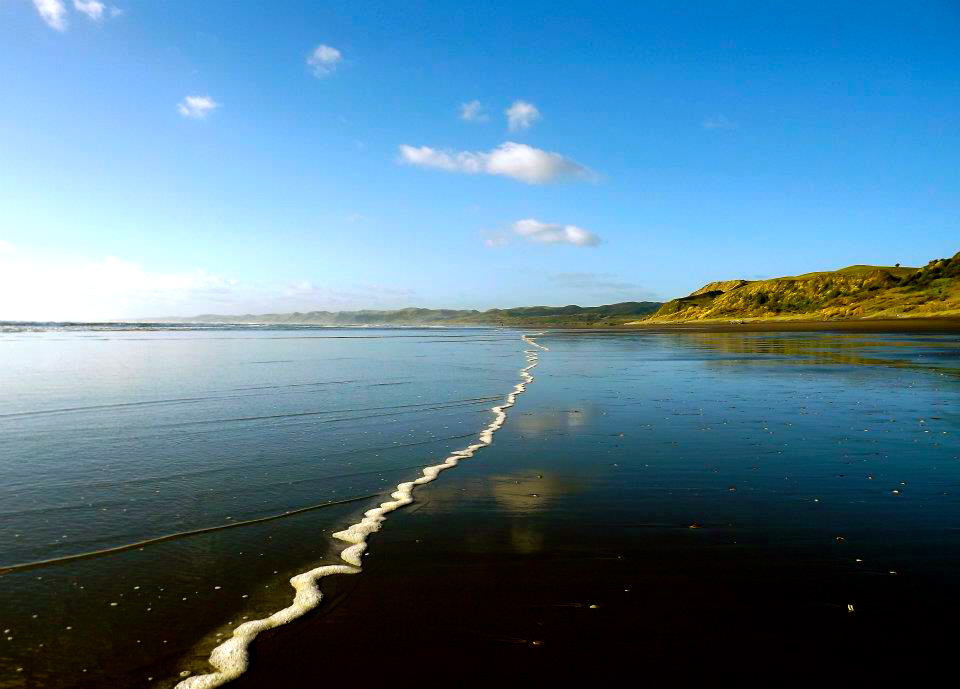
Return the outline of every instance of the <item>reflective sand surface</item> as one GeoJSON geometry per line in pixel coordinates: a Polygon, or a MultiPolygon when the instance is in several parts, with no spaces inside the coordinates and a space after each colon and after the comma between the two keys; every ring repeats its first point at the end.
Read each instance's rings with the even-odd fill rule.
{"type": "MultiPolygon", "coordinates": [[[[690,650],[717,672],[788,665],[833,653],[854,664],[878,653],[904,663],[936,663],[945,622],[958,610],[950,582],[959,573],[960,349],[955,335],[718,333],[572,334],[550,332],[532,385],[513,409],[491,448],[417,492],[417,504],[395,514],[371,540],[362,575],[324,580],[325,602],[316,611],[255,641],[252,666],[238,686],[304,686],[306,681],[350,679],[336,659],[365,650],[377,667],[416,662],[443,677],[473,662],[460,684],[477,687],[507,673],[531,682],[575,676],[620,677],[627,657],[654,676],[684,670],[690,650]],[[324,669],[297,660],[320,659],[324,669]]],[[[38,373],[26,376],[22,398],[4,397],[0,431],[21,450],[3,466],[15,486],[3,494],[5,565],[138,539],[369,494],[377,496],[261,523],[197,535],[105,557],[0,576],[9,637],[3,648],[9,686],[142,686],[149,676],[161,687],[208,670],[208,652],[238,624],[290,604],[289,576],[338,559],[329,534],[351,523],[433,459],[439,461],[490,422],[491,399],[510,389],[524,360],[518,333],[455,332],[462,340],[376,341],[341,341],[318,358],[315,341],[283,339],[268,345],[230,340],[204,355],[205,344],[189,343],[189,355],[165,359],[149,342],[150,397],[134,365],[111,383],[138,391],[120,398],[105,391],[117,356],[84,373],[97,359],[83,341],[73,373],[93,395],[81,406],[38,373]],[[295,389],[349,379],[351,404],[324,389],[226,400],[161,402],[181,398],[248,393],[233,388],[295,389]],[[54,412],[50,409],[141,402],[136,411],[54,412]],[[229,382],[210,370],[236,360],[229,382]],[[43,458],[53,456],[58,470],[41,472],[43,458]],[[310,366],[336,358],[335,369],[310,370],[310,366]],[[325,423],[329,410],[347,419],[325,423]]],[[[370,667],[368,679],[428,687],[422,672],[402,679],[370,667]]]]}

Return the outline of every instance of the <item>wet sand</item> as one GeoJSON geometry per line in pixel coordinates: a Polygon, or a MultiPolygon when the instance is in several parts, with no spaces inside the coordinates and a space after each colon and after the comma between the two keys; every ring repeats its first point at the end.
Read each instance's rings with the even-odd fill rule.
{"type": "Polygon", "coordinates": [[[210,652],[243,624],[269,616],[291,604],[290,577],[336,561],[345,544],[330,535],[356,521],[356,511],[368,509],[431,462],[478,440],[478,433],[495,419],[491,411],[519,381],[525,346],[516,332],[212,328],[193,330],[46,330],[4,333],[0,373],[5,395],[0,396],[0,573],[0,687],[7,689],[173,687],[181,677],[207,670],[210,652]]]}
{"type": "Polygon", "coordinates": [[[378,539],[363,576],[331,583],[329,604],[301,624],[272,631],[255,643],[252,670],[231,686],[293,688],[331,682],[362,686],[568,686],[573,683],[718,681],[724,678],[751,685],[788,685],[805,677],[830,683],[911,675],[921,683],[949,665],[951,637],[947,632],[956,607],[912,606],[914,600],[936,603],[922,581],[873,570],[866,576],[852,567],[828,567],[815,552],[787,557],[764,549],[737,548],[734,532],[720,528],[693,532],[680,526],[603,524],[602,535],[566,531],[550,553],[508,554],[514,535],[494,520],[441,497],[401,519],[378,539]],[[847,612],[848,598],[866,611],[847,612]],[[489,545],[487,551],[473,545],[479,535],[489,545]]]}
{"type": "MultiPolygon", "coordinates": [[[[249,687],[303,687],[329,683],[413,685],[562,684],[736,676],[740,683],[782,684],[799,677],[861,680],[908,672],[913,682],[944,664],[960,602],[954,584],[960,574],[960,340],[954,334],[670,331],[548,332],[535,376],[489,447],[417,490],[415,503],[396,511],[372,537],[361,574],[323,579],[324,601],[312,613],[257,638],[251,671],[237,683],[249,687]]],[[[92,399],[81,385],[83,424],[61,417],[73,403],[40,415],[13,408],[6,437],[21,442],[10,470],[28,473],[63,450],[62,465],[84,490],[55,490],[48,496],[56,516],[61,496],[85,497],[60,521],[15,512],[5,514],[7,564],[67,556],[85,531],[102,555],[0,575],[7,594],[0,654],[0,687],[174,687],[181,678],[208,672],[210,651],[244,625],[292,604],[291,576],[337,562],[345,544],[332,538],[427,465],[437,464],[498,417],[477,390],[501,395],[515,383],[523,345],[515,333],[473,335],[476,342],[431,338],[374,340],[394,371],[401,352],[407,384],[382,387],[384,372],[349,339],[332,359],[327,338],[291,339],[227,332],[215,338],[179,334],[174,349],[159,334],[131,363],[143,363],[149,404],[126,400],[137,413],[119,414],[114,399],[92,399]],[[348,379],[310,366],[328,360],[338,369],[356,362],[358,385],[349,406],[315,381],[348,379]],[[208,432],[167,441],[157,424],[210,418],[208,432]],[[222,365],[219,385],[188,376],[194,352],[222,365]],[[314,412],[348,406],[363,416],[329,425],[314,412]],[[373,494],[378,497],[293,514],[321,500],[373,494]],[[201,458],[203,472],[167,465],[170,447],[177,447],[190,468],[201,458]],[[435,399],[414,416],[394,410],[435,399]],[[219,388],[241,389],[244,396],[221,399],[219,388]],[[165,351],[169,367],[154,366],[165,351]]],[[[129,351],[123,338],[69,339],[56,346],[79,357],[91,351],[112,371],[117,350],[129,351]]],[[[10,481],[8,501],[26,499],[10,481]]],[[[37,347],[21,347],[27,364],[37,347]]],[[[78,387],[64,375],[65,393],[78,387]]]]}
{"type": "Polygon", "coordinates": [[[842,387],[816,398],[810,391],[830,386],[788,367],[735,400],[724,389],[690,400],[706,384],[694,374],[671,390],[650,386],[663,399],[625,398],[632,385],[596,386],[597,367],[572,368],[573,362],[610,355],[566,333],[566,349],[548,336],[541,340],[552,347],[530,392],[489,452],[416,493],[417,504],[399,513],[371,540],[362,575],[325,580],[326,604],[297,623],[265,633],[253,644],[251,670],[230,686],[287,688],[337,683],[407,687],[567,686],[571,684],[715,682],[725,680],[753,686],[903,680],[922,686],[952,666],[952,624],[960,609],[954,582],[960,570],[960,533],[958,529],[956,416],[946,411],[960,390],[934,373],[819,361],[831,375],[842,369],[856,391],[842,387]],[[885,408],[859,409],[894,385],[926,388],[926,398],[916,389],[885,408]],[[709,432],[755,421],[763,425],[718,441],[709,432]],[[915,411],[933,426],[883,426],[915,411]],[[713,393],[715,408],[696,408],[713,393]],[[768,415],[762,410],[777,401],[781,408],[768,415]]]}
{"type": "Polygon", "coordinates": [[[649,331],[772,332],[839,332],[890,333],[953,333],[960,332],[960,318],[948,317],[940,318],[869,319],[824,321],[810,320],[764,320],[737,322],[732,320],[718,321],[661,322],[645,324],[636,324],[625,327],[624,330],[649,331]]]}

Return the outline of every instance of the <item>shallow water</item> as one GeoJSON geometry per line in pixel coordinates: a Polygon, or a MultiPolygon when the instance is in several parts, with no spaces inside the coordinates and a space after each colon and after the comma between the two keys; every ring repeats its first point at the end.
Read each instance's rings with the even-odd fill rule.
{"type": "MultiPolygon", "coordinates": [[[[0,491],[0,565],[55,558],[359,496],[381,495],[268,522],[196,535],[97,558],[5,574],[2,586],[4,686],[142,686],[147,679],[172,687],[181,672],[203,672],[208,651],[237,624],[290,604],[289,575],[334,559],[329,536],[428,464],[467,444],[490,419],[489,408],[515,384],[524,346],[515,331],[213,331],[110,333],[81,331],[2,334],[0,422],[4,484],[0,491]]],[[[390,590],[391,571],[428,581],[435,569],[469,561],[483,573],[459,572],[480,600],[498,561],[532,563],[556,557],[549,575],[574,587],[577,569],[562,554],[598,553],[589,575],[579,575],[608,610],[623,584],[656,566],[672,572],[669,553],[683,552],[683,570],[696,587],[700,568],[716,581],[715,554],[734,548],[734,562],[809,571],[824,611],[867,615],[883,596],[898,596],[896,605],[954,605],[946,584],[960,572],[960,340],[950,335],[719,333],[549,333],[533,385],[509,415],[493,446],[424,490],[425,509],[398,513],[371,542],[372,563],[382,551],[394,558],[361,575],[354,602],[367,591],[390,590]],[[857,579],[921,582],[931,599],[906,594],[893,583],[863,585],[857,579]],[[422,535],[426,550],[400,557],[422,535]],[[604,564],[617,561],[616,578],[604,564]]],[[[535,586],[514,566],[496,581],[500,595],[483,602],[497,620],[526,619],[510,587],[561,611],[578,610],[556,584],[535,586]]],[[[265,686],[276,681],[267,652],[247,680],[265,686]]],[[[550,638],[551,632],[514,629],[500,632],[513,639],[550,638]]],[[[423,628],[441,612],[439,600],[417,612],[423,628]]],[[[318,654],[323,644],[308,638],[307,646],[318,654]]],[[[285,633],[300,635],[297,621],[285,633]]]]}
{"type": "MultiPolygon", "coordinates": [[[[461,687],[485,687],[508,681],[530,687],[651,681],[672,686],[728,680],[740,686],[905,680],[931,684],[937,671],[953,670],[952,629],[960,610],[955,581],[960,572],[960,393],[957,336],[691,333],[593,334],[549,332],[537,340],[551,349],[543,354],[532,384],[489,454],[423,489],[417,509],[398,514],[373,543],[374,565],[351,582],[329,582],[337,604],[263,637],[254,646],[257,660],[239,687],[295,688],[309,684],[311,670],[297,661],[306,654],[343,659],[375,637],[375,662],[364,668],[363,683],[405,687],[440,686],[452,676],[461,687]],[[398,666],[425,670],[397,674],[398,666]]],[[[323,675],[332,684],[355,680],[355,665],[334,663],[323,675]]]]}
{"type": "Polygon", "coordinates": [[[330,533],[424,466],[473,441],[515,382],[524,358],[520,334],[485,330],[265,329],[223,328],[198,330],[65,330],[5,333],[0,338],[0,445],[5,449],[0,460],[0,567],[15,567],[1,577],[3,634],[0,659],[10,686],[142,685],[149,680],[169,680],[172,663],[197,645],[208,647],[231,627],[290,604],[289,576],[330,559],[330,533]],[[271,521],[250,522],[312,507],[318,508],[271,521]],[[242,521],[248,525],[213,531],[242,521]]]}

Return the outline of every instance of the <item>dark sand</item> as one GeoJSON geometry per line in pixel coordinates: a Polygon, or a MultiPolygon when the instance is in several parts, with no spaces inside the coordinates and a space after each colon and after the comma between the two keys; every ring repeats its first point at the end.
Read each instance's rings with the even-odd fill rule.
{"type": "Polygon", "coordinates": [[[828,321],[806,320],[748,321],[741,323],[730,321],[692,321],[686,322],[641,324],[622,329],[638,331],[686,331],[739,332],[854,332],[877,333],[951,333],[960,332],[960,318],[940,318],[869,319],[828,321]]]}
{"type": "MultiPolygon", "coordinates": [[[[372,539],[362,575],[324,580],[327,599],[318,610],[291,625],[263,634],[252,647],[252,669],[231,687],[290,689],[337,684],[404,687],[589,686],[736,682],[748,686],[832,686],[898,679],[921,687],[952,666],[953,624],[960,609],[954,578],[960,570],[955,441],[944,444],[958,424],[947,410],[957,391],[954,382],[937,374],[820,361],[825,371],[762,372],[755,389],[735,378],[729,390],[703,391],[695,369],[671,390],[651,384],[657,407],[640,393],[628,407],[614,390],[578,380],[596,379],[596,368],[574,366],[610,351],[590,348],[578,333],[543,337],[554,350],[544,356],[535,381],[491,449],[416,492],[417,504],[393,515],[372,539]],[[744,431],[751,439],[726,456],[710,429],[722,420],[732,428],[758,419],[771,436],[744,431]],[[880,412],[900,419],[900,425],[876,426],[874,410],[860,412],[861,402],[884,405],[883,395],[908,386],[938,385],[924,398],[915,387],[880,412]],[[810,397],[834,380],[815,378],[842,370],[855,393],[810,397]],[[846,414],[854,425],[869,419],[878,445],[863,429],[838,444],[831,434],[849,432],[846,414]],[[933,427],[905,426],[905,412],[941,419],[933,427]],[[902,477],[911,492],[908,501],[890,492],[902,477]],[[689,440],[692,463],[669,453],[689,440]],[[667,414],[656,434],[642,435],[643,427],[667,414]],[[591,414],[582,396],[592,390],[598,405],[591,414]],[[683,419],[715,394],[714,407],[683,419]],[[635,487],[615,492],[618,475],[635,487]]],[[[644,369],[674,371],[676,363],[653,358],[644,369]]],[[[708,389],[726,380],[729,359],[708,389]]]]}
{"type": "Polygon", "coordinates": [[[254,645],[252,670],[231,686],[293,688],[333,684],[410,687],[568,686],[575,682],[591,684],[736,680],[751,685],[786,685],[805,677],[833,686],[842,679],[858,682],[911,674],[921,687],[949,663],[953,635],[948,633],[956,605],[940,608],[918,578],[892,575],[867,564],[867,576],[852,563],[839,569],[812,551],[782,556],[773,548],[735,546],[735,530],[715,527],[694,530],[680,525],[589,524],[554,534],[564,544],[548,553],[510,553],[516,534],[495,515],[460,503],[458,493],[471,491],[471,483],[448,475],[442,488],[422,490],[417,511],[398,515],[376,539],[362,575],[324,582],[329,600],[307,619],[263,635],[254,645]],[[856,612],[846,610],[847,599],[856,601],[856,612]]]}

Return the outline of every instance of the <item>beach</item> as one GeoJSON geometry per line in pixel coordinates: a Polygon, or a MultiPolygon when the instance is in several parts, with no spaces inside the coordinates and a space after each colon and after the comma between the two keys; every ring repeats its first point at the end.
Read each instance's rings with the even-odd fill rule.
{"type": "Polygon", "coordinates": [[[1,459],[6,482],[0,490],[0,577],[4,590],[4,638],[0,648],[0,673],[15,687],[172,686],[183,678],[185,657],[206,656],[245,622],[268,617],[291,604],[290,578],[335,561],[346,544],[331,537],[428,465],[478,441],[482,430],[497,419],[490,408],[506,402],[527,363],[521,333],[464,329],[448,332],[426,329],[172,328],[122,325],[96,328],[65,326],[0,332],[5,355],[0,364],[7,393],[0,401],[0,437],[9,451],[1,459]]]}
{"type": "MultiPolygon", "coordinates": [[[[226,446],[225,460],[253,462],[217,503],[198,499],[213,486],[202,482],[210,454],[195,455],[188,436],[157,435],[151,454],[172,449],[205,465],[171,475],[180,497],[161,502],[196,504],[190,519],[199,524],[244,523],[96,557],[7,573],[1,579],[18,604],[5,653],[23,649],[29,654],[4,658],[29,669],[5,673],[9,686],[218,686],[210,656],[227,641],[249,652],[249,666],[230,687],[303,687],[322,681],[423,686],[521,681],[536,686],[571,681],[622,681],[636,674],[663,681],[728,677],[759,684],[790,667],[790,676],[880,677],[900,669],[928,672],[948,662],[949,623],[959,604],[951,583],[960,571],[960,544],[955,524],[960,458],[960,350],[954,335],[938,333],[710,332],[334,331],[246,333],[241,329],[211,333],[115,335],[88,343],[93,348],[142,347],[154,357],[172,345],[209,358],[234,349],[245,398],[225,403],[286,408],[283,414],[240,411],[228,425],[221,398],[137,411],[142,439],[157,423],[156,413],[210,417],[202,441],[226,446]],[[339,371],[356,359],[355,405],[317,385],[318,351],[339,371]],[[304,607],[289,582],[314,571],[322,598],[304,607]],[[231,502],[246,489],[269,500],[239,511],[231,502]],[[294,609],[281,626],[261,625],[254,640],[245,626],[294,609]],[[263,395],[258,376],[301,392],[263,395]],[[368,389],[361,372],[372,367],[377,381],[407,384],[368,389]],[[372,511],[406,498],[396,511],[372,511]]],[[[110,490],[139,500],[144,467],[130,466],[139,476],[110,490]]],[[[7,416],[4,437],[17,440],[24,417],[7,416]]],[[[114,473],[130,458],[123,443],[110,456],[114,473]]],[[[37,532],[35,551],[68,551],[70,540],[42,546],[37,532]]],[[[211,474],[222,483],[238,469],[211,474]]]]}
{"type": "MultiPolygon", "coordinates": [[[[807,457],[784,458],[782,448],[808,439],[788,431],[806,415],[850,412],[828,395],[798,395],[785,383],[763,396],[767,402],[802,397],[795,416],[757,428],[784,442],[753,440],[742,457],[679,434],[659,443],[686,445],[693,461],[672,473],[658,444],[636,438],[650,432],[628,416],[607,423],[623,396],[558,408],[548,389],[556,379],[530,392],[522,417],[500,437],[498,451],[419,491],[416,504],[376,536],[362,578],[330,582],[331,605],[299,623],[267,634],[255,644],[253,668],[236,686],[302,686],[312,672],[308,657],[339,659],[327,668],[335,680],[403,686],[484,686],[509,680],[541,687],[569,682],[623,681],[634,675],[665,682],[735,680],[757,685],[822,679],[860,681],[894,677],[929,678],[950,664],[948,627],[959,602],[950,582],[958,570],[955,496],[933,471],[957,472],[957,440],[928,449],[937,467],[889,456],[904,449],[896,440],[864,442],[845,427],[837,437],[810,438],[807,457]],[[367,648],[370,664],[348,661],[367,648]]],[[[673,407],[672,421],[693,415],[702,433],[743,420],[730,399],[713,409],[673,407]]],[[[845,364],[862,388],[845,401],[854,408],[875,397],[865,366],[888,367],[865,356],[845,364]]],[[[818,338],[805,342],[821,350],[811,368],[831,366],[839,344],[818,338]]],[[[736,342],[758,356],[747,367],[759,365],[776,341],[736,342]]],[[[561,357],[565,344],[584,354],[582,342],[546,337],[554,355],[561,357]]],[[[873,409],[866,413],[872,427],[857,433],[881,432],[873,409]]],[[[786,372],[802,359],[769,364],[786,372]]],[[[956,431],[952,415],[939,434],[956,431]]],[[[942,391],[956,395],[955,376],[942,391]]]]}
{"type": "Polygon", "coordinates": [[[0,504],[0,689],[530,688],[936,686],[954,674],[954,628],[960,616],[960,368],[959,3],[501,2],[135,2],[96,0],[0,0],[0,504]]]}
{"type": "Polygon", "coordinates": [[[650,332],[648,331],[698,330],[720,332],[829,332],[920,333],[924,332],[941,333],[949,333],[960,332],[960,318],[951,317],[926,318],[876,319],[822,320],[782,319],[771,320],[755,319],[728,320],[653,321],[646,323],[636,323],[623,328],[628,331],[650,332]]]}

